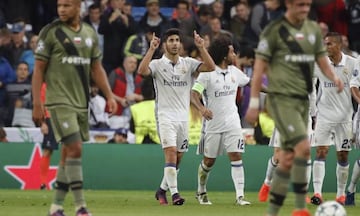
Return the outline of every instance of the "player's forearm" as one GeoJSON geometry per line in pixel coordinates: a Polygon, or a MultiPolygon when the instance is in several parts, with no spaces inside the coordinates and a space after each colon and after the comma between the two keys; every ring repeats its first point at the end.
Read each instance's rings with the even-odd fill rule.
{"type": "Polygon", "coordinates": [[[36,105],[42,105],[41,96],[41,88],[44,81],[44,70],[41,65],[40,65],[37,63],[35,63],[34,72],[33,71],[32,82],[32,90],[33,104],[36,105]]]}
{"type": "Polygon", "coordinates": [[[197,91],[193,90],[191,90],[191,102],[195,107],[195,108],[201,112],[204,110],[204,106],[201,104],[200,100],[200,96],[201,96],[197,91]]]}
{"type": "Polygon", "coordinates": [[[351,87],[351,92],[353,97],[356,101],[359,105],[360,103],[360,92],[359,87],[351,87]]]}
{"type": "Polygon", "coordinates": [[[337,80],[338,78],[331,67],[327,59],[327,57],[323,56],[317,59],[317,63],[322,73],[329,79],[334,82],[335,82],[336,78],[337,80]]]}
{"type": "Polygon", "coordinates": [[[265,60],[261,59],[256,59],[255,62],[254,67],[253,76],[251,80],[251,98],[259,98],[260,92],[262,88],[262,78],[264,71],[266,71],[267,66],[267,62],[265,60]]]}
{"type": "Polygon", "coordinates": [[[198,49],[203,60],[203,64],[200,69],[199,67],[199,72],[210,72],[215,70],[215,64],[213,60],[208,52],[205,47],[202,47],[198,49]]]}
{"type": "Polygon", "coordinates": [[[148,76],[150,74],[149,65],[155,51],[151,48],[150,47],[142,60],[139,65],[138,69],[138,73],[143,76],[148,76]]]}

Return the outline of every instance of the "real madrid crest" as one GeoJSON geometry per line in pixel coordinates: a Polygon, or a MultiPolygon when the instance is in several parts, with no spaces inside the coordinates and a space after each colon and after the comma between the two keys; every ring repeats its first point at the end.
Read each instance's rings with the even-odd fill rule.
{"type": "Polygon", "coordinates": [[[310,34],[308,37],[308,41],[311,42],[309,43],[313,45],[315,43],[316,39],[315,35],[314,34],[310,34]]]}
{"type": "Polygon", "coordinates": [[[92,39],[89,37],[85,39],[85,42],[86,46],[90,48],[91,46],[92,48],[93,43],[92,39]]]}

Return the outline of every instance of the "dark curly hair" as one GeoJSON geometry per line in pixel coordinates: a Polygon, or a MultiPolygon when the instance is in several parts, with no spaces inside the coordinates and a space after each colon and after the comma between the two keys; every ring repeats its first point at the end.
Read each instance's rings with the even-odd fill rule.
{"type": "Polygon", "coordinates": [[[213,60],[216,65],[218,65],[227,57],[229,50],[229,46],[232,45],[232,41],[230,37],[231,36],[225,35],[227,34],[223,34],[218,37],[214,39],[211,43],[209,48],[208,51],[213,60]]]}

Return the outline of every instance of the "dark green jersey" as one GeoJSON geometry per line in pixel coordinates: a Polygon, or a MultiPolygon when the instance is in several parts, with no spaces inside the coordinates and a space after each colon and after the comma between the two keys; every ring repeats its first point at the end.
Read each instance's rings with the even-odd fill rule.
{"type": "Polygon", "coordinates": [[[90,70],[92,62],[101,58],[101,53],[98,44],[97,36],[92,27],[85,23],[81,23],[80,31],[74,31],[65,24],[58,20],[57,20],[43,28],[40,33],[38,44],[35,54],[35,59],[46,61],[47,63],[47,67],[45,73],[45,82],[47,83],[46,106],[50,107],[60,105],[68,105],[74,108],[79,109],[87,108],[88,106],[87,96],[89,92],[90,70]],[[69,54],[67,50],[63,47],[71,44],[73,45],[76,54],[69,54]],[[59,37],[59,32],[61,29],[63,33],[63,37],[59,37]],[[79,70],[79,66],[83,68],[83,70],[79,70]]]}
{"type": "Polygon", "coordinates": [[[313,76],[314,63],[318,57],[326,55],[326,53],[319,27],[314,21],[306,20],[299,28],[292,25],[283,17],[272,22],[265,28],[260,37],[260,41],[256,51],[256,57],[264,59],[269,62],[268,78],[269,82],[268,91],[271,93],[275,93],[292,96],[301,96],[305,97],[308,95],[307,86],[304,75],[300,67],[299,63],[308,63],[310,70],[310,74],[307,76],[313,76]],[[303,52],[295,53],[290,51],[288,45],[280,35],[279,31],[282,26],[286,28],[289,35],[285,40],[294,41],[300,46],[303,52]]]}

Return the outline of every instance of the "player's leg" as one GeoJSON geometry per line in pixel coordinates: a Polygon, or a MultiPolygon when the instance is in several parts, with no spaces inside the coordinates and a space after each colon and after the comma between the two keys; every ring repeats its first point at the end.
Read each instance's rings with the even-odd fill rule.
{"type": "Polygon", "coordinates": [[[217,133],[205,133],[207,134],[203,134],[200,143],[198,147],[198,154],[202,154],[204,155],[202,160],[199,165],[198,170],[198,187],[196,195],[196,197],[200,204],[208,205],[212,203],[208,200],[207,189],[206,187],[209,175],[215,162],[221,148],[220,149],[221,141],[221,134],[217,133]],[[202,151],[207,148],[207,151],[202,151]]]}
{"type": "Polygon", "coordinates": [[[352,123],[341,123],[343,124],[338,124],[336,129],[335,142],[337,153],[337,160],[338,160],[336,169],[337,183],[337,190],[336,201],[343,205],[345,205],[345,191],[349,173],[349,168],[348,155],[350,150],[351,152],[352,128],[352,123]]]}
{"type": "Polygon", "coordinates": [[[320,205],[322,202],[322,190],[325,174],[325,163],[329,148],[331,142],[332,130],[333,125],[320,122],[317,123],[315,130],[315,139],[316,141],[313,146],[316,147],[316,155],[313,164],[312,170],[313,184],[314,194],[311,198],[311,203],[315,205],[320,205]]]}
{"type": "Polygon", "coordinates": [[[90,215],[86,209],[86,204],[83,192],[83,183],[82,160],[81,158],[82,154],[82,140],[88,140],[89,136],[88,113],[79,111],[75,112],[66,108],[57,108],[54,110],[50,110],[52,118],[51,122],[54,130],[55,137],[59,140],[58,137],[60,137],[63,144],[65,155],[62,156],[62,160],[64,160],[64,174],[67,180],[67,186],[71,190],[74,197],[74,203],[77,215],[85,216],[90,215]]]}
{"type": "Polygon", "coordinates": [[[42,155],[40,161],[40,178],[41,182],[40,189],[43,190],[47,189],[47,181],[49,169],[50,163],[50,159],[52,154],[52,150],[43,148],[42,155]]]}
{"type": "Polygon", "coordinates": [[[41,184],[40,189],[46,189],[48,183],[47,178],[48,180],[48,174],[50,165],[50,161],[53,151],[58,149],[58,143],[55,138],[53,130],[49,118],[46,118],[44,125],[45,123],[46,125],[47,131],[46,135],[44,132],[43,136],[44,136],[42,144],[43,153],[40,162],[40,174],[41,184]]]}
{"type": "Polygon", "coordinates": [[[346,196],[345,205],[355,205],[355,199],[356,185],[360,177],[360,158],[358,158],[355,162],[353,168],[351,178],[347,191],[346,196]]]}

